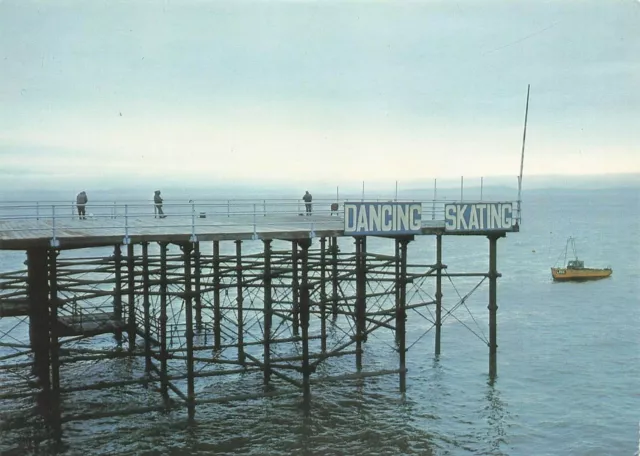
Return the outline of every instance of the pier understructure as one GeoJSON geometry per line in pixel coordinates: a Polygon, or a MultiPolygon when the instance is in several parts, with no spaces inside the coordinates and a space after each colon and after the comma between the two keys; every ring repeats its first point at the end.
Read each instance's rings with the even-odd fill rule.
{"type": "Polygon", "coordinates": [[[3,410],[19,407],[25,398],[34,398],[46,424],[60,436],[65,422],[121,415],[183,410],[190,421],[196,419],[198,406],[283,394],[299,394],[303,401],[311,401],[313,385],[381,375],[397,375],[401,392],[406,391],[406,352],[427,333],[434,334],[434,354],[440,354],[442,324],[483,282],[488,281],[488,322],[489,374],[496,375],[497,333],[497,242],[506,231],[471,233],[488,238],[488,270],[481,271],[451,272],[443,260],[443,239],[456,241],[440,224],[423,227],[421,235],[431,239],[432,259],[409,257],[418,235],[376,236],[376,246],[385,243],[394,254],[377,253],[368,248],[373,236],[348,236],[341,231],[342,219],[318,214],[311,227],[286,231],[253,226],[244,232],[193,232],[137,234],[132,228],[119,243],[86,231],[68,238],[40,234],[28,240],[5,234],[3,247],[26,252],[26,269],[0,274],[0,400],[3,410]],[[368,365],[362,358],[372,337],[391,348],[397,359],[394,369],[368,365]],[[461,276],[478,278],[467,294],[443,299],[443,283],[461,276]],[[409,341],[406,328],[408,318],[424,319],[425,332],[409,341]],[[118,391],[135,385],[148,393],[123,403],[118,391]],[[108,364],[123,358],[131,361],[127,373],[113,373],[108,364]],[[100,404],[82,402],[83,391],[101,390],[100,404]],[[242,377],[252,381],[241,391],[234,390],[225,379],[242,377]],[[74,375],[63,375],[65,366],[75,366],[74,375]]]}

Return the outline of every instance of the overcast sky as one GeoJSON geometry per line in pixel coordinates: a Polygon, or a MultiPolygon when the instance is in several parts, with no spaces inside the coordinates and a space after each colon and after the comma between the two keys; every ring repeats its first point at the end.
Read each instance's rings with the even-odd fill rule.
{"type": "Polygon", "coordinates": [[[0,178],[5,182],[43,177],[89,183],[97,179],[192,177],[201,180],[362,181],[464,176],[514,175],[518,174],[527,84],[532,84],[525,174],[578,174],[640,172],[640,1],[631,0],[545,1],[541,0],[309,1],[53,1],[0,0],[0,178]]]}

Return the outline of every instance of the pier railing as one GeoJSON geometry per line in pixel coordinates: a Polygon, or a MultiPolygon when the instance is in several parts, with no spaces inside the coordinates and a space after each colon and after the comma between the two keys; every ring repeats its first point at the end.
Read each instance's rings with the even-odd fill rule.
{"type": "MultiPolygon", "coordinates": [[[[149,200],[127,201],[92,201],[85,206],[85,216],[80,220],[76,202],[52,201],[24,202],[0,202],[0,222],[8,222],[1,229],[1,233],[14,233],[24,231],[40,233],[45,237],[49,232],[54,246],[63,231],[76,228],[87,234],[111,232],[121,234],[126,244],[129,236],[144,233],[160,228],[173,231],[190,232],[193,240],[197,239],[198,234],[220,229],[242,226],[252,226],[255,237],[260,229],[275,225],[291,230],[308,231],[313,238],[316,225],[335,222],[337,230],[343,221],[343,205],[347,202],[360,202],[362,199],[317,199],[313,201],[311,216],[306,213],[305,203],[296,199],[230,199],[226,200],[191,200],[185,203],[168,202],[158,205],[149,200]]],[[[421,203],[423,224],[445,222],[445,204],[452,203],[466,204],[479,203],[490,203],[491,201],[467,201],[435,200],[425,201],[402,199],[403,202],[421,203]]],[[[367,199],[364,201],[394,202],[394,199],[367,199]]],[[[518,212],[513,213],[516,220],[520,218],[518,212]]],[[[514,202],[514,211],[518,206],[514,202]]]]}

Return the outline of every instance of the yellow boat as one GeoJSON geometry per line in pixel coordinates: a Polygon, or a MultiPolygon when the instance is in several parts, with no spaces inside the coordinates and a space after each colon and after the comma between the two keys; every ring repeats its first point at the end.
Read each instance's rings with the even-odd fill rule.
{"type": "Polygon", "coordinates": [[[584,267],[584,262],[578,259],[575,247],[575,243],[574,239],[570,237],[567,242],[567,245],[564,253],[565,261],[570,244],[573,249],[575,259],[568,261],[567,266],[563,268],[558,268],[552,267],[551,270],[552,276],[555,281],[580,281],[600,279],[608,277],[612,274],[612,270],[610,267],[604,268],[588,268],[584,267]]]}

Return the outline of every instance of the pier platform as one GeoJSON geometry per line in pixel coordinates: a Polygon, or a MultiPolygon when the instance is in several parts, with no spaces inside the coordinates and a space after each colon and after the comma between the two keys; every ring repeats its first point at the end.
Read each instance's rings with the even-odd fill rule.
{"type": "Polygon", "coordinates": [[[246,399],[301,392],[305,402],[311,401],[311,385],[318,382],[338,382],[380,375],[398,375],[400,392],[407,391],[407,353],[432,330],[435,356],[440,355],[443,323],[459,309],[467,309],[468,297],[488,281],[488,306],[483,303],[482,312],[488,311],[488,337],[472,331],[489,349],[489,375],[497,375],[497,241],[519,228],[519,210],[513,202],[381,201],[314,201],[311,215],[298,201],[255,200],[251,201],[202,201],[156,207],[151,202],[95,203],[87,206],[86,218],[79,219],[72,203],[0,203],[0,255],[16,255],[5,250],[26,252],[25,270],[0,272],[0,385],[36,375],[41,392],[0,392],[0,409],[5,401],[40,395],[51,401],[46,419],[59,431],[64,422],[186,408],[189,420],[195,419],[196,407],[237,400],[239,395],[208,387],[215,377],[260,375],[265,387],[241,396],[246,399]],[[481,271],[455,271],[443,259],[443,237],[464,235],[488,238],[488,268],[481,271]],[[122,370],[123,377],[106,383],[88,377],[70,381],[78,362],[100,362],[124,357],[145,359],[122,370]],[[111,401],[109,411],[75,413],[71,402],[77,392],[101,389],[111,401]],[[152,383],[159,394],[157,404],[137,408],[122,399],[122,388],[147,387],[152,383]],[[392,350],[379,355],[374,369],[367,369],[364,354],[370,336],[392,350]],[[433,249],[421,245],[416,256],[409,262],[411,248],[418,236],[434,238],[433,249]],[[336,362],[340,370],[319,368],[337,358],[352,359],[355,370],[348,369],[349,363],[336,362]],[[466,293],[452,282],[458,278],[471,288],[466,293]],[[412,332],[406,330],[417,319],[412,332]],[[434,259],[423,258],[430,251],[434,259]]]}

